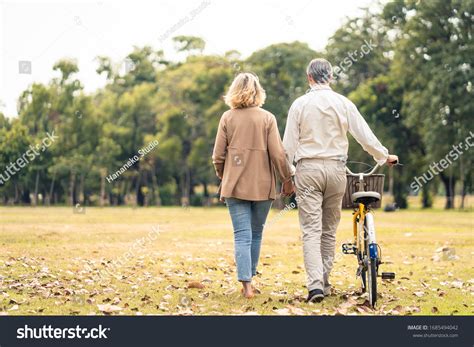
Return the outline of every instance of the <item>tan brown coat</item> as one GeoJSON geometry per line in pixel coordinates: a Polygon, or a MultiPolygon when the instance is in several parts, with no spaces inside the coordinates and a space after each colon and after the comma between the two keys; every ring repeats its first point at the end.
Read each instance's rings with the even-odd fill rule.
{"type": "Polygon", "coordinates": [[[292,176],[279,133],[275,116],[269,112],[259,107],[251,107],[241,109],[231,109],[222,115],[217,133],[212,159],[218,177],[222,178],[221,189],[221,198],[233,197],[244,200],[255,201],[262,201],[276,198],[276,172],[283,182],[292,176]]]}

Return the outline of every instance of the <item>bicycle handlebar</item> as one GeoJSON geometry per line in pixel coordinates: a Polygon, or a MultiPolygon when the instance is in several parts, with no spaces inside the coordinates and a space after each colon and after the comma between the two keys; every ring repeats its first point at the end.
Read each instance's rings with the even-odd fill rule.
{"type": "Polygon", "coordinates": [[[356,176],[364,176],[362,177],[373,175],[375,172],[380,166],[379,164],[376,164],[373,168],[369,173],[353,173],[346,165],[346,172],[351,175],[356,176]]]}
{"type": "MultiPolygon", "coordinates": [[[[377,163],[369,173],[353,173],[346,165],[346,172],[351,175],[354,176],[360,176],[364,177],[372,175],[379,169],[381,165],[378,164],[377,163]]],[[[392,163],[394,165],[401,165],[403,164],[399,164],[398,160],[392,163]]]]}

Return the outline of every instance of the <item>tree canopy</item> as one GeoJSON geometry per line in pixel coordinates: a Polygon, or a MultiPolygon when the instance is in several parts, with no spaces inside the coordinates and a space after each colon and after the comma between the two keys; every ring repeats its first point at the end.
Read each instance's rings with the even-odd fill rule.
{"type": "MultiPolygon", "coordinates": [[[[51,67],[60,74],[47,84],[33,83],[18,97],[18,117],[10,118],[0,113],[0,198],[4,204],[61,204],[116,205],[127,204],[150,205],[208,205],[217,202],[212,194],[218,184],[210,159],[219,118],[227,108],[222,98],[235,75],[243,71],[252,71],[258,75],[268,96],[264,107],[277,116],[280,132],[284,130],[288,110],[292,102],[308,89],[305,71],[308,62],[315,57],[326,57],[335,69],[334,90],[349,97],[357,106],[383,144],[400,157],[404,167],[388,171],[387,187],[400,207],[407,207],[407,195],[418,193],[410,186],[414,179],[430,169],[430,165],[445,158],[455,146],[470,136],[474,110],[472,83],[474,0],[427,1],[395,0],[382,5],[378,12],[367,11],[359,17],[348,19],[330,38],[324,50],[316,52],[303,42],[277,43],[259,50],[244,59],[236,50],[220,55],[205,55],[206,40],[193,36],[178,36],[173,39],[177,52],[184,53],[184,60],[169,61],[164,53],[149,46],[135,48],[119,63],[107,57],[97,57],[97,73],[106,75],[107,85],[91,94],[84,93],[82,82],[77,79],[78,65],[74,60],[62,59],[51,67]],[[12,175],[7,168],[53,132],[58,136],[57,141],[12,175]],[[131,165],[116,179],[110,181],[110,176],[132,160],[131,165]],[[142,156],[138,152],[156,140],[160,144],[142,156]]],[[[473,152],[467,148],[449,166],[421,188],[424,206],[429,208],[432,194],[445,193],[447,208],[454,208],[454,193],[459,192],[464,196],[471,193],[473,152]]],[[[370,162],[371,158],[351,139],[350,160],[370,162]]]]}

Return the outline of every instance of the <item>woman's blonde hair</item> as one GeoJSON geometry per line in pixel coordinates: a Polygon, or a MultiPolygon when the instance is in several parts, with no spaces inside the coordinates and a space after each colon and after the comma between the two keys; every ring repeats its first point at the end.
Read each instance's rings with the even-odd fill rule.
{"type": "Polygon", "coordinates": [[[227,93],[224,97],[224,100],[227,105],[232,108],[243,108],[256,106],[260,107],[264,104],[266,96],[265,90],[261,86],[258,77],[252,73],[239,73],[233,81],[227,93]]]}

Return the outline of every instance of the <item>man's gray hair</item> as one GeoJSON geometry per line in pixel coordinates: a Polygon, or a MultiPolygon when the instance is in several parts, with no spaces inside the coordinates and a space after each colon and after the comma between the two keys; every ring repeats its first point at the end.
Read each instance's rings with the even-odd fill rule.
{"type": "Polygon", "coordinates": [[[308,65],[306,71],[308,76],[309,76],[317,83],[329,83],[332,79],[333,75],[333,71],[332,66],[326,59],[320,58],[316,58],[311,61],[308,65]]]}

